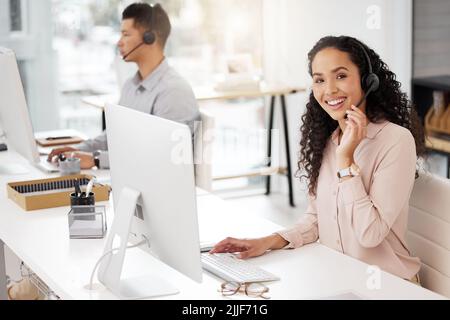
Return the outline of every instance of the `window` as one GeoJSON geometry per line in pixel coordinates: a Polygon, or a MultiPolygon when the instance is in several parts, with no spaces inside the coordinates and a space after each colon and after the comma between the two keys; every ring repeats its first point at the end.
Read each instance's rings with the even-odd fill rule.
{"type": "MultiPolygon", "coordinates": [[[[123,9],[133,1],[117,0],[53,0],[54,33],[53,47],[58,57],[58,81],[60,94],[59,101],[61,120],[60,127],[77,129],[93,136],[101,132],[99,111],[80,102],[82,96],[116,92],[120,91],[116,44],[120,36],[120,19],[123,9]]],[[[165,50],[170,64],[194,86],[211,85],[237,64],[230,65],[236,61],[257,76],[261,76],[262,46],[262,0],[229,0],[225,1],[205,0],[160,0],[161,5],[168,13],[171,20],[172,30],[165,50]]],[[[257,168],[264,162],[265,144],[263,99],[259,100],[235,100],[226,104],[211,103],[208,107],[216,117],[216,143],[214,149],[218,165],[212,165],[216,175],[225,175],[243,171],[247,168],[257,168]],[[237,163],[236,159],[244,159],[237,163]]],[[[238,184],[244,186],[260,184],[261,178],[230,180],[215,184],[220,188],[232,188],[238,184]]],[[[143,1],[150,3],[155,1],[143,1]]]]}

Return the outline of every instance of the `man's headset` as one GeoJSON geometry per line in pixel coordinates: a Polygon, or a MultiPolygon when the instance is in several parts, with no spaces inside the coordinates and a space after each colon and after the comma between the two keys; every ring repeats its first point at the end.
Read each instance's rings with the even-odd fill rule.
{"type": "Polygon", "coordinates": [[[355,39],[355,43],[361,48],[366,58],[366,61],[368,65],[368,74],[362,76],[361,79],[361,86],[363,90],[365,93],[363,97],[355,107],[359,107],[362,102],[366,99],[369,94],[370,93],[376,91],[379,87],[379,80],[378,76],[374,73],[373,74],[372,68],[371,61],[367,52],[364,47],[359,41],[355,39]]]}
{"type": "MultiPolygon", "coordinates": [[[[136,46],[130,51],[125,55],[124,55],[122,59],[124,60],[133,52],[137,49],[144,44],[150,45],[154,43],[156,40],[155,32],[148,30],[144,32],[142,42],[136,46]]],[[[150,27],[153,28],[153,22],[152,24],[153,18],[153,5],[151,5],[150,8],[151,8],[150,15],[150,27]]]]}

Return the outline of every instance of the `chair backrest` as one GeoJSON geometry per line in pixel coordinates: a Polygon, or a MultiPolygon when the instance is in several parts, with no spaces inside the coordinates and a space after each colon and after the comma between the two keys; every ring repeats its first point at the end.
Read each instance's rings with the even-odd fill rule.
{"type": "Polygon", "coordinates": [[[410,205],[407,240],[413,254],[421,259],[422,267],[419,274],[422,286],[450,298],[450,180],[425,172],[421,172],[419,177],[415,182],[409,204],[410,205]]]}
{"type": "Polygon", "coordinates": [[[215,121],[213,116],[204,110],[200,110],[201,121],[200,124],[195,127],[194,142],[194,157],[195,171],[196,185],[201,188],[207,191],[212,191],[212,151],[214,136],[215,121]]]}

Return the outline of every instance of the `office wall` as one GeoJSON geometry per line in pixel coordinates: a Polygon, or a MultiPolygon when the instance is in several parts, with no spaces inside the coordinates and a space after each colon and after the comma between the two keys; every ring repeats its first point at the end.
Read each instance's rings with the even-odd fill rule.
{"type": "Polygon", "coordinates": [[[413,23],[414,33],[413,46],[414,56],[413,73],[414,77],[419,77],[432,76],[446,74],[450,74],[450,15],[450,1],[446,0],[414,0],[414,25],[413,23]]]}
{"type": "Polygon", "coordinates": [[[23,31],[18,34],[14,34],[10,31],[9,0],[0,0],[0,46],[8,47],[14,50],[17,56],[23,84],[31,117],[35,131],[44,130],[57,129],[59,117],[55,102],[56,88],[54,62],[54,54],[52,48],[51,1],[22,1],[22,10],[24,10],[23,31]]]}
{"type": "MultiPolygon", "coordinates": [[[[307,53],[320,38],[327,35],[349,35],[358,38],[375,50],[397,75],[404,91],[410,94],[410,87],[412,56],[412,0],[362,0],[358,1],[350,0],[333,1],[329,0],[264,0],[263,4],[264,60],[264,71],[267,81],[277,81],[309,87],[311,80],[307,72],[307,53]]],[[[287,98],[290,130],[291,152],[291,163],[295,169],[297,161],[300,121],[300,117],[304,110],[307,94],[301,94],[287,98]]],[[[286,182],[282,178],[274,180],[274,186],[285,190],[286,182]]],[[[302,187],[296,179],[295,189],[298,196],[303,195],[302,187]]]]}

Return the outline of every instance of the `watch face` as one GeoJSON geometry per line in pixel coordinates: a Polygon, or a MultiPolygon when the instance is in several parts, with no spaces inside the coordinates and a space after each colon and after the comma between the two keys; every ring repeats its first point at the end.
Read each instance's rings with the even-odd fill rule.
{"type": "Polygon", "coordinates": [[[348,176],[352,175],[351,174],[350,168],[344,168],[346,169],[342,169],[338,171],[338,177],[341,178],[348,176]]]}

